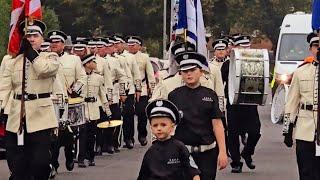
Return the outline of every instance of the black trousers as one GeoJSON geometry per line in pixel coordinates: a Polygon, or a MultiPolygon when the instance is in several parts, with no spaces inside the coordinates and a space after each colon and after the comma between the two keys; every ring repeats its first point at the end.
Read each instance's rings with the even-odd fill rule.
{"type": "MultiPolygon", "coordinates": [[[[99,137],[98,141],[99,141],[98,143],[103,150],[104,148],[105,150],[106,146],[110,146],[119,147],[120,145],[120,138],[119,140],[121,133],[121,128],[120,126],[118,127],[102,129],[97,130],[101,132],[98,133],[101,133],[102,137],[99,137]]],[[[121,120],[121,110],[119,104],[113,104],[109,106],[112,113],[111,120],[121,120]]],[[[108,120],[107,115],[100,108],[100,113],[102,117],[101,119],[103,119],[108,120]]],[[[99,122],[101,122],[100,120],[99,122]]]]}
{"type": "Polygon", "coordinates": [[[123,133],[124,141],[129,140],[135,141],[134,140],[134,133],[135,129],[134,124],[134,114],[135,116],[134,105],[135,101],[134,98],[134,94],[129,94],[131,95],[128,95],[123,107],[123,113],[122,111],[123,119],[123,124],[122,129],[123,127],[123,133]]]}
{"type": "MultiPolygon", "coordinates": [[[[86,123],[86,130],[87,134],[86,144],[86,148],[88,155],[89,160],[92,161],[93,161],[95,156],[95,152],[94,149],[96,140],[97,126],[97,120],[93,120],[95,121],[90,121],[86,123]]],[[[83,159],[84,161],[84,158],[83,159]]]]}
{"type": "Polygon", "coordinates": [[[137,101],[135,104],[135,112],[138,118],[138,138],[145,138],[147,135],[147,127],[146,129],[147,123],[147,117],[145,111],[145,109],[148,103],[149,97],[147,96],[141,96],[138,103],[137,101]]]}
{"type": "Polygon", "coordinates": [[[201,180],[214,180],[216,176],[217,165],[218,151],[216,148],[203,152],[199,153],[191,153],[191,155],[195,162],[201,172],[200,177],[201,180]]]}
{"type": "Polygon", "coordinates": [[[50,165],[49,167],[50,159],[50,142],[52,130],[47,128],[47,130],[43,130],[32,133],[24,133],[24,146],[17,146],[17,135],[18,134],[6,131],[6,138],[7,158],[7,162],[10,170],[12,174],[11,175],[10,180],[46,180],[49,178],[50,170],[50,165]]]}
{"type": "MultiPolygon", "coordinates": [[[[118,127],[110,128],[111,129],[109,130],[113,132],[112,137],[112,145],[115,147],[120,147],[121,143],[122,130],[122,126],[116,126],[118,127]]],[[[112,104],[110,107],[110,109],[112,113],[112,120],[121,120],[121,109],[119,104],[112,104]]]]}
{"type": "Polygon", "coordinates": [[[233,105],[227,104],[227,112],[228,134],[228,147],[231,157],[232,161],[231,166],[239,164],[241,159],[240,148],[240,144],[239,135],[247,133],[248,135],[247,143],[242,152],[245,156],[251,156],[254,154],[255,148],[261,136],[260,132],[261,126],[257,106],[243,105],[233,105]]]}
{"type": "Polygon", "coordinates": [[[66,163],[69,163],[73,161],[74,156],[74,152],[75,136],[73,132],[70,132],[68,128],[66,128],[62,130],[59,129],[57,140],[52,144],[52,159],[51,163],[56,170],[58,169],[59,165],[59,164],[58,160],[60,151],[60,147],[64,146],[65,157],[66,159],[66,163]]]}
{"type": "Polygon", "coordinates": [[[297,161],[299,172],[299,179],[302,180],[320,180],[320,157],[316,157],[315,154],[315,142],[309,142],[301,140],[296,140],[296,151],[297,161]]]}
{"type": "MultiPolygon", "coordinates": [[[[102,148],[104,143],[105,143],[104,133],[104,129],[97,128],[96,135],[96,147],[98,147],[102,148]]],[[[98,125],[100,123],[108,120],[108,116],[106,114],[103,110],[101,106],[99,108],[100,115],[100,119],[97,122],[98,125]]]]}
{"type": "Polygon", "coordinates": [[[87,141],[88,137],[87,128],[87,123],[84,124],[79,126],[74,129],[76,130],[73,130],[74,134],[77,134],[76,139],[75,150],[75,154],[77,154],[77,157],[75,157],[75,159],[77,158],[78,160],[79,161],[84,161],[85,157],[86,157],[87,149],[87,141]]]}

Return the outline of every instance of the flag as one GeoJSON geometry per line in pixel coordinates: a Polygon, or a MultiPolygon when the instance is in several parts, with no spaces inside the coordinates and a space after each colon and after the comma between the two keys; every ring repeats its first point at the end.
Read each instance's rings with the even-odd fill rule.
{"type": "Polygon", "coordinates": [[[41,20],[42,18],[41,4],[40,0],[12,0],[12,6],[11,17],[10,26],[9,37],[8,50],[8,54],[10,54],[14,56],[18,54],[20,47],[20,43],[22,38],[22,34],[19,31],[19,24],[27,17],[28,17],[41,20]]]}
{"type": "Polygon", "coordinates": [[[175,41],[176,39],[176,34],[175,30],[177,29],[178,17],[179,4],[179,0],[171,0],[171,15],[170,28],[171,26],[170,35],[170,42],[175,41]]]}
{"type": "Polygon", "coordinates": [[[313,0],[312,13],[312,29],[315,30],[320,30],[320,0],[313,0]]]}
{"type": "Polygon", "coordinates": [[[205,36],[206,32],[204,24],[202,8],[201,1],[199,0],[179,0],[179,4],[177,22],[178,20],[177,25],[175,30],[176,36],[181,35],[179,36],[184,36],[185,40],[195,45],[197,49],[197,52],[207,57],[207,50],[205,36]]]}

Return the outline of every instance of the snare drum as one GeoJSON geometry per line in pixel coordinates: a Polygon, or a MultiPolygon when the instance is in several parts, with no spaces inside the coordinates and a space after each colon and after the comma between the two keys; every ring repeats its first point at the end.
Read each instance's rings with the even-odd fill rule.
{"type": "Polygon", "coordinates": [[[229,103],[233,105],[235,104],[258,105],[265,105],[267,97],[267,91],[269,80],[269,60],[268,51],[265,49],[234,49],[231,55],[229,69],[228,91],[229,99],[229,103]]]}
{"type": "Polygon", "coordinates": [[[83,98],[69,98],[68,101],[68,118],[67,118],[70,123],[70,126],[78,126],[84,124],[85,124],[86,120],[85,121],[84,103],[83,98]]]}

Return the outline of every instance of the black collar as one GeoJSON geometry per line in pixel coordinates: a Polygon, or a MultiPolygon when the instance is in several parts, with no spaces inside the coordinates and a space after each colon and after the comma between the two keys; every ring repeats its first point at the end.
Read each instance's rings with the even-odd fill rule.
{"type": "Polygon", "coordinates": [[[57,55],[60,57],[64,55],[64,51],[63,51],[59,54],[57,55]]]}
{"type": "Polygon", "coordinates": [[[214,60],[218,62],[225,62],[226,58],[218,59],[220,58],[214,57],[214,60]]]}
{"type": "Polygon", "coordinates": [[[315,66],[318,66],[319,64],[319,62],[318,61],[314,61],[311,63],[315,66]]]}

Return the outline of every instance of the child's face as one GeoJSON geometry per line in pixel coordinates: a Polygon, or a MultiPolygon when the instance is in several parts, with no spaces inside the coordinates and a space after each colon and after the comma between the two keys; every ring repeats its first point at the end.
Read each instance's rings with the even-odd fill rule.
{"type": "Polygon", "coordinates": [[[155,117],[151,119],[151,129],[152,133],[156,136],[157,139],[161,141],[169,139],[171,136],[170,134],[172,133],[174,128],[174,124],[170,118],[166,117],[155,117]]]}

